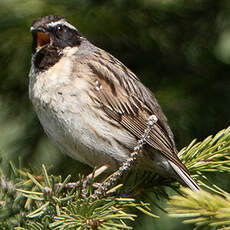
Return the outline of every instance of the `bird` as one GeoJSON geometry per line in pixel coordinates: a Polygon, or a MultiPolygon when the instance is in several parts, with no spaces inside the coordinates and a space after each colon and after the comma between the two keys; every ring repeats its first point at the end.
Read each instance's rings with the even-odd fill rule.
{"type": "Polygon", "coordinates": [[[135,74],[114,56],[92,44],[78,29],[62,16],[54,15],[48,15],[37,19],[33,22],[30,30],[32,34],[32,57],[29,78],[29,97],[42,126],[45,132],[61,151],[76,160],[93,167],[107,166],[111,172],[117,170],[130,156],[138,141],[143,135],[147,126],[148,117],[153,116],[157,119],[151,130],[136,167],[157,173],[164,178],[175,180],[195,191],[201,190],[199,186],[192,178],[184,164],[179,160],[173,134],[169,126],[168,121],[154,95],[139,79],[135,74]]]}

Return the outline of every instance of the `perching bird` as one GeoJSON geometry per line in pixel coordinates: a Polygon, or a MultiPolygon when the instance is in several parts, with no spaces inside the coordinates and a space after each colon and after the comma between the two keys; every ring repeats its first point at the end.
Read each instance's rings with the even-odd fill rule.
{"type": "Polygon", "coordinates": [[[41,123],[46,133],[57,145],[61,151],[68,154],[75,159],[92,167],[105,165],[109,165],[111,171],[115,170],[129,157],[138,141],[145,132],[147,119],[152,115],[157,116],[157,121],[153,126],[148,139],[138,163],[137,167],[156,172],[164,177],[174,179],[196,191],[200,188],[191,177],[188,171],[177,156],[177,150],[174,142],[173,135],[166,118],[152,92],[142,84],[135,74],[117,59],[110,54],[92,44],[72,25],[65,19],[59,16],[50,15],[35,20],[31,28],[33,38],[32,47],[32,64],[30,72],[29,95],[41,123]]]}

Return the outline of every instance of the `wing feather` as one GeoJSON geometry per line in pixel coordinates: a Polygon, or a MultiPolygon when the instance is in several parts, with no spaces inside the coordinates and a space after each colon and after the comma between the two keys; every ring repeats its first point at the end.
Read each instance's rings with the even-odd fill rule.
{"type": "Polygon", "coordinates": [[[147,121],[150,115],[154,115],[159,119],[151,130],[150,137],[147,142],[149,145],[158,150],[167,158],[179,167],[180,167],[187,171],[184,165],[180,161],[177,156],[177,152],[173,137],[173,135],[166,118],[152,92],[143,85],[134,73],[133,73],[118,60],[111,55],[97,48],[97,49],[90,58],[81,58],[81,63],[89,68],[89,73],[91,73],[91,78],[100,83],[100,87],[92,89],[96,99],[101,105],[106,114],[118,122],[130,132],[139,139],[143,135],[147,125],[147,121]]]}

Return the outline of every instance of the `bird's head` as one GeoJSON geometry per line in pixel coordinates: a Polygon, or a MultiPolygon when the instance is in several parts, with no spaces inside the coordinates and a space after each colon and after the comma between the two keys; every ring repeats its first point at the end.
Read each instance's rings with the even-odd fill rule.
{"type": "Polygon", "coordinates": [[[58,49],[61,50],[67,47],[70,47],[79,46],[83,37],[79,31],[64,18],[60,16],[52,15],[48,15],[50,16],[41,17],[34,21],[30,30],[31,30],[33,38],[32,47],[32,53],[34,54],[48,47],[53,47],[58,49]]]}

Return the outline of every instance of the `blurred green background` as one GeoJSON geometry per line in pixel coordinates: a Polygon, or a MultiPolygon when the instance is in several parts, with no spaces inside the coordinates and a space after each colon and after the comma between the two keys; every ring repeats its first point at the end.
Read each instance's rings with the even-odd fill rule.
{"type": "MultiPolygon", "coordinates": [[[[99,0],[95,1],[85,0],[0,0],[0,138],[0,157],[16,161],[20,155],[24,167],[39,168],[42,162],[53,166],[53,172],[63,174],[79,172],[87,173],[89,168],[61,154],[46,137],[36,117],[28,97],[28,74],[30,66],[31,52],[31,35],[29,30],[33,20],[44,15],[57,14],[65,17],[73,24],[93,43],[109,52],[119,59],[127,66],[153,91],[166,114],[174,134],[178,149],[186,145],[194,138],[202,139],[209,135],[229,126],[230,108],[229,104],[230,98],[230,0],[195,0],[191,1],[175,0],[99,0]]],[[[178,220],[169,218],[160,211],[162,218],[157,220],[142,216],[139,217],[135,225],[135,229],[192,229],[191,226],[182,226],[178,220]]]]}

